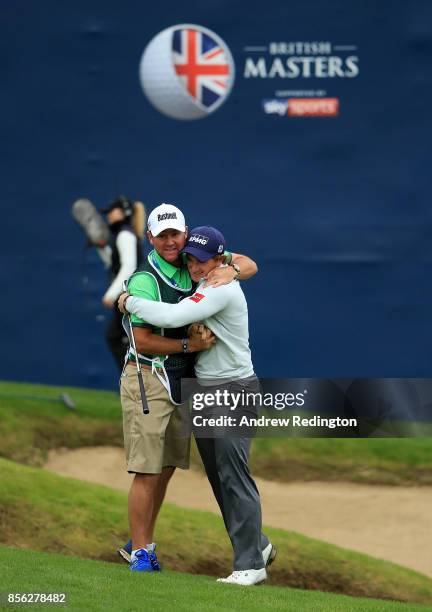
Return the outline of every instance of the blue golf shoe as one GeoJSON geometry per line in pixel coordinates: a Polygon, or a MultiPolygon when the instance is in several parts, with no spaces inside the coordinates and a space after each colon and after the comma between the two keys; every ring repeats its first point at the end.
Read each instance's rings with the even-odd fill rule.
{"type": "MultiPolygon", "coordinates": [[[[131,571],[160,572],[161,568],[155,552],[156,544],[152,543],[144,549],[139,549],[135,554],[135,558],[129,562],[131,571]]],[[[132,548],[128,546],[129,542],[124,548],[119,550],[121,550],[131,558],[132,548]],[[130,553],[126,548],[126,547],[130,549],[130,553]]],[[[122,556],[126,561],[126,558],[123,554],[122,556]]]]}
{"type": "Polygon", "coordinates": [[[155,571],[150,560],[148,551],[145,549],[138,549],[135,554],[134,558],[130,564],[130,571],[150,572],[154,572],[155,571]]]}

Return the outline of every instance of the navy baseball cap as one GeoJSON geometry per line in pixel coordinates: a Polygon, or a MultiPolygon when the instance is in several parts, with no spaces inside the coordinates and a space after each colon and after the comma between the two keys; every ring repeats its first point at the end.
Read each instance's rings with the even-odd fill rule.
{"type": "Polygon", "coordinates": [[[210,226],[201,226],[195,228],[191,231],[186,244],[182,251],[184,253],[188,253],[192,255],[202,262],[206,262],[213,257],[223,254],[225,250],[225,241],[224,237],[220,231],[210,226]]]}

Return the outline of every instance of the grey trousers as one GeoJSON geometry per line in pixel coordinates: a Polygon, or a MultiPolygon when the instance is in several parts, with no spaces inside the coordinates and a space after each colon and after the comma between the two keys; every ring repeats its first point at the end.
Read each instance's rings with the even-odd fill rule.
{"type": "Polygon", "coordinates": [[[259,569],[264,567],[262,551],[269,543],[268,538],[261,531],[262,523],[260,497],[255,483],[249,471],[248,462],[251,438],[227,438],[196,438],[196,442],[210,483],[222,514],[223,519],[234,550],[234,570],[259,569]]]}

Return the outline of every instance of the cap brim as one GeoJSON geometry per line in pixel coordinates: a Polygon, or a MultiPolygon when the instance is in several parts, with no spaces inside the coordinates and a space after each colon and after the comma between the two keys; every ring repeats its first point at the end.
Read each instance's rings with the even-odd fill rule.
{"type": "Polygon", "coordinates": [[[162,221],[157,225],[157,227],[154,231],[149,227],[149,230],[154,237],[156,237],[165,230],[170,229],[176,230],[182,232],[186,232],[186,227],[180,223],[176,223],[175,221],[170,220],[162,221]]]}
{"type": "Polygon", "coordinates": [[[217,253],[213,254],[206,251],[200,249],[196,246],[188,245],[182,249],[181,253],[188,253],[192,255],[197,258],[200,262],[204,263],[219,254],[217,253]]]}

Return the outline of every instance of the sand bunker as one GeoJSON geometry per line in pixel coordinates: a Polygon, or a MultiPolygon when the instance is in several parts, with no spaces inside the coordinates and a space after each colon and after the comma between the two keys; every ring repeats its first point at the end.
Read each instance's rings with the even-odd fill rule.
{"type": "MultiPolygon", "coordinates": [[[[256,481],[261,494],[263,513],[263,522],[268,525],[296,531],[330,543],[362,552],[403,565],[432,576],[432,532],[430,525],[432,510],[432,487],[398,487],[316,482],[286,484],[271,482],[257,477],[256,481]]],[[[123,449],[107,447],[97,447],[73,450],[61,449],[50,452],[46,468],[55,473],[101,484],[124,491],[129,489],[131,476],[126,473],[123,449]]],[[[166,500],[184,507],[220,513],[207,480],[200,472],[177,470],[168,489],[166,500]]]]}

